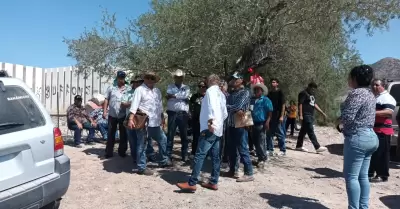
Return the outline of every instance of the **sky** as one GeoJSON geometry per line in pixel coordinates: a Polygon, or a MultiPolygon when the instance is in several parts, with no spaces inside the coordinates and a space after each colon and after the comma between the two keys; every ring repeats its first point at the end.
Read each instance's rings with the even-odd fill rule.
{"type": "MultiPolygon", "coordinates": [[[[91,28],[95,26],[100,22],[102,15],[101,11],[106,7],[108,11],[116,13],[118,26],[123,27],[127,25],[127,18],[134,18],[150,9],[148,0],[118,0],[114,1],[106,0],[70,0],[66,1],[46,0],[12,0],[12,1],[0,1],[0,62],[4,62],[46,68],[69,66],[75,64],[74,60],[66,56],[68,52],[67,45],[62,42],[63,37],[70,38],[77,38],[85,28],[91,28]]],[[[400,20],[391,21],[389,31],[378,31],[371,37],[367,36],[365,31],[360,31],[353,37],[357,39],[356,47],[359,51],[364,62],[368,64],[371,64],[383,58],[388,57],[400,58],[400,20]]]]}

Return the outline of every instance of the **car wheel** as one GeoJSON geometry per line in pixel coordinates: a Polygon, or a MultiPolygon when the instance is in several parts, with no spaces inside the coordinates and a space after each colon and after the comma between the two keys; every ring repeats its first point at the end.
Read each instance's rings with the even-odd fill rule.
{"type": "Polygon", "coordinates": [[[58,200],[57,200],[53,202],[52,202],[45,206],[40,209],[58,209],[60,207],[60,203],[61,199],[60,199],[58,200]]]}

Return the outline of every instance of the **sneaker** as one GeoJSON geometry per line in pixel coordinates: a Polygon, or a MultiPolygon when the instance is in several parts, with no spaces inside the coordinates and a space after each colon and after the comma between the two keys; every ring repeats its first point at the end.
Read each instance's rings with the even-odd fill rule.
{"type": "Polygon", "coordinates": [[[278,156],[286,156],[286,152],[280,151],[278,154],[278,156]]]}
{"type": "Polygon", "coordinates": [[[216,184],[206,183],[202,183],[201,186],[208,189],[216,191],[217,189],[218,191],[218,186],[216,184]]]}
{"type": "Polygon", "coordinates": [[[236,180],[236,182],[249,182],[254,181],[254,177],[252,176],[245,175],[241,177],[236,180]]]}
{"type": "Polygon", "coordinates": [[[307,152],[308,152],[308,149],[307,149],[303,147],[299,147],[295,149],[298,151],[307,152]]]}
{"type": "Polygon", "coordinates": [[[192,186],[190,186],[188,182],[184,183],[178,183],[177,185],[182,191],[191,192],[195,192],[197,188],[196,185],[192,186]]]}
{"type": "Polygon", "coordinates": [[[164,164],[160,164],[159,166],[160,168],[164,168],[173,167],[173,163],[170,161],[168,161],[168,162],[164,164]]]}
{"type": "Polygon", "coordinates": [[[270,156],[274,156],[276,154],[272,151],[267,151],[267,155],[270,156]]]}
{"type": "Polygon", "coordinates": [[[78,148],[82,148],[85,147],[81,144],[76,144],[75,147],[78,148]]]}
{"type": "Polygon", "coordinates": [[[326,151],[327,149],[328,148],[322,146],[315,151],[318,153],[320,153],[326,151]]]}
{"type": "Polygon", "coordinates": [[[147,169],[141,170],[140,169],[137,173],[140,175],[151,176],[155,173],[154,172],[146,168],[147,169]]]}

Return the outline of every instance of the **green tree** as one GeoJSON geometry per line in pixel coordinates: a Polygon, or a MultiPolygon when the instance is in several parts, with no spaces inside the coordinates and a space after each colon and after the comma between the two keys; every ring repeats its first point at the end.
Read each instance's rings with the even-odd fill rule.
{"type": "Polygon", "coordinates": [[[399,18],[400,6],[398,0],[377,1],[373,0],[306,0],[302,1],[288,0],[163,0],[152,0],[151,5],[152,10],[132,20],[128,28],[119,28],[115,26],[116,16],[105,11],[101,26],[86,31],[78,38],[65,40],[69,50],[69,56],[77,60],[77,68],[79,73],[87,73],[93,70],[103,75],[111,75],[117,67],[135,72],[152,69],[159,72],[163,78],[168,78],[171,71],[177,68],[184,69],[193,81],[212,73],[227,75],[234,71],[246,72],[249,67],[253,67],[267,79],[277,76],[282,82],[282,87],[291,98],[295,98],[299,90],[312,80],[320,84],[320,105],[333,113],[337,107],[331,101],[346,88],[344,80],[349,69],[353,66],[361,62],[358,53],[354,48],[350,35],[364,27],[371,36],[376,29],[387,29],[389,19],[399,18]]]}

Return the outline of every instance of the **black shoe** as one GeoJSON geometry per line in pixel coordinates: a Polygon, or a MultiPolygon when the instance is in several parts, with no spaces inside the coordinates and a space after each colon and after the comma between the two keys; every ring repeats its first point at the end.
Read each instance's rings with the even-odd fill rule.
{"type": "Polygon", "coordinates": [[[137,173],[140,175],[151,176],[155,173],[154,172],[146,168],[146,169],[138,171],[137,173]]]}
{"type": "Polygon", "coordinates": [[[380,177],[382,182],[387,182],[388,181],[388,177],[380,177]]]}
{"type": "Polygon", "coordinates": [[[106,154],[103,156],[107,159],[114,157],[113,156],[113,154],[109,155],[111,154],[106,154]]]}
{"type": "Polygon", "coordinates": [[[95,145],[95,142],[91,141],[87,141],[86,144],[89,145],[95,145]]]}

